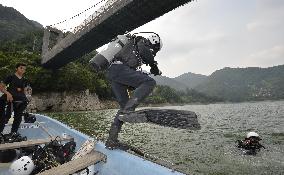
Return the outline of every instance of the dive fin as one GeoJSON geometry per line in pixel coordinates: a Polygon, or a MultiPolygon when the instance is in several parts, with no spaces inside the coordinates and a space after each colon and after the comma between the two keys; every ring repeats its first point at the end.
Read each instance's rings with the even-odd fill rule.
{"type": "Polygon", "coordinates": [[[198,121],[196,113],[194,112],[182,110],[162,109],[143,109],[145,110],[140,110],[132,112],[130,112],[127,114],[123,114],[118,117],[121,121],[132,123],[147,123],[145,122],[156,124],[161,126],[177,128],[184,129],[188,129],[197,130],[201,128],[201,127],[198,121]]]}

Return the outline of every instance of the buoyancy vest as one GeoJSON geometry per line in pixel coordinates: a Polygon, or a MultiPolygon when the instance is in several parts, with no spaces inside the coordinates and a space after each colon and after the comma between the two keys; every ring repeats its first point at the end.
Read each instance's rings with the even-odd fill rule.
{"type": "Polygon", "coordinates": [[[150,65],[154,63],[154,56],[152,52],[151,51],[150,45],[148,40],[140,36],[120,35],[118,35],[116,39],[109,43],[105,49],[104,49],[93,58],[91,59],[90,63],[96,71],[106,70],[110,65],[113,61],[120,61],[124,64],[130,67],[135,69],[143,64],[148,64],[150,65]]]}

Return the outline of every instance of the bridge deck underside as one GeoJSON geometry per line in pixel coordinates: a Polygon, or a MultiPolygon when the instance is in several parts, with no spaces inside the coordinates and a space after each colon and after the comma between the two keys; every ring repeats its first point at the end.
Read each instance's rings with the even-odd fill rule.
{"type": "MultiPolygon", "coordinates": [[[[131,31],[136,28],[153,20],[174,9],[193,0],[130,0],[128,4],[117,10],[113,10],[111,15],[97,25],[67,47],[62,50],[51,57],[45,58],[45,62],[43,62],[43,66],[47,68],[57,69],[78,58],[102,46],[107,43],[118,34],[122,34],[127,31],[131,31]]],[[[165,28],[168,26],[164,26],[165,28]]]]}

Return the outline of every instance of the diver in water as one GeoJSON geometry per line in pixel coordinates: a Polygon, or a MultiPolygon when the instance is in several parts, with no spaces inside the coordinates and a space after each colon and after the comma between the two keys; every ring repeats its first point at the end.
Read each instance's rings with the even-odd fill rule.
{"type": "Polygon", "coordinates": [[[148,37],[144,37],[135,35],[118,35],[113,42],[108,45],[108,50],[105,50],[96,55],[89,63],[96,69],[100,69],[105,61],[108,73],[107,76],[111,83],[113,92],[120,106],[120,109],[116,115],[110,129],[108,139],[106,142],[106,147],[110,149],[118,148],[121,144],[118,140],[118,135],[124,122],[127,120],[139,120],[139,116],[137,115],[130,116],[129,114],[135,110],[139,103],[151,93],[156,84],[155,80],[140,70],[142,63],[151,66],[150,73],[155,75],[161,75],[161,73],[154,58],[156,54],[162,47],[161,39],[158,34],[152,32],[148,37]],[[133,94],[130,98],[128,94],[129,87],[134,88],[133,94]],[[109,57],[113,51],[114,52],[113,56],[109,57]],[[107,58],[113,58],[113,61],[107,58]]]}
{"type": "Polygon", "coordinates": [[[236,146],[239,148],[241,148],[245,150],[245,154],[250,155],[254,155],[259,151],[260,151],[261,147],[262,148],[266,149],[265,148],[260,142],[261,138],[260,137],[256,132],[249,132],[244,140],[237,140],[238,145],[236,146]]]}

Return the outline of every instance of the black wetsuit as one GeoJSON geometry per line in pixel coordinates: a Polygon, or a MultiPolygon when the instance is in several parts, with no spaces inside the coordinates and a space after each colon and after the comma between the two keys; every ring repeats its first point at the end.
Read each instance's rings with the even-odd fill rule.
{"type": "Polygon", "coordinates": [[[8,102],[7,103],[7,98],[6,94],[2,95],[0,98],[0,133],[2,133],[4,129],[5,125],[11,114],[11,109],[13,106],[14,114],[14,120],[12,126],[11,132],[17,132],[20,124],[22,120],[23,111],[26,109],[27,104],[27,100],[26,96],[24,92],[24,89],[27,85],[28,84],[26,79],[24,78],[19,78],[15,75],[10,75],[5,79],[3,83],[7,86],[7,91],[12,94],[13,99],[12,103],[8,102]],[[6,112],[5,109],[6,105],[7,107],[6,112]]]}
{"type": "Polygon", "coordinates": [[[239,140],[237,141],[238,145],[236,146],[239,148],[241,148],[245,150],[245,154],[251,155],[255,155],[261,148],[265,148],[264,146],[259,143],[259,141],[251,139],[244,139],[246,140],[241,140],[243,141],[239,140]]]}
{"type": "MultiPolygon", "coordinates": [[[[135,89],[132,98],[137,98],[139,103],[140,102],[149,95],[152,91],[156,84],[155,80],[148,76],[148,74],[135,70],[142,64],[146,64],[150,65],[152,70],[151,73],[158,75],[159,70],[154,59],[154,55],[152,54],[151,49],[147,40],[143,38],[134,44],[133,40],[123,47],[123,49],[115,56],[115,60],[113,64],[109,67],[107,76],[111,83],[112,89],[115,96],[120,106],[120,110],[123,110],[125,106],[129,99],[128,88],[131,87],[135,89]]],[[[120,130],[122,126],[123,122],[118,119],[119,111],[112,124],[110,132],[109,139],[114,141],[117,140],[117,135],[120,130]]]]}

